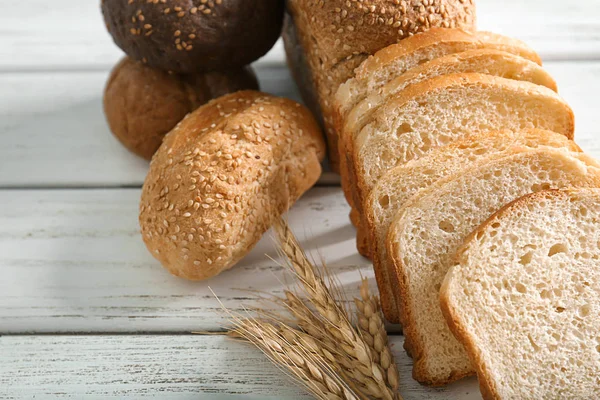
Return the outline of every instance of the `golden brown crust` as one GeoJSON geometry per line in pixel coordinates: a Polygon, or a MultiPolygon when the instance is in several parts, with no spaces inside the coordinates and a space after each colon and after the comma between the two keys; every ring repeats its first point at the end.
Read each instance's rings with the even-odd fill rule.
{"type": "Polygon", "coordinates": [[[165,139],[163,144],[152,160],[151,168],[143,188],[140,210],[140,223],[144,240],[149,250],[172,274],[193,280],[207,279],[233,266],[250,251],[270,225],[319,179],[321,171],[320,162],[325,154],[325,146],[318,125],[308,110],[293,101],[256,92],[246,91],[222,97],[207,104],[186,117],[165,139]]]}
{"type": "Polygon", "coordinates": [[[150,160],[160,146],[165,135],[171,130],[190,112],[214,98],[230,93],[247,89],[258,89],[258,83],[255,75],[250,67],[227,71],[183,76],[168,73],[144,65],[126,57],[113,69],[104,93],[104,110],[110,129],[120,142],[129,150],[140,157],[150,160]]]}
{"type": "Polygon", "coordinates": [[[456,27],[470,29],[475,25],[475,7],[472,0],[440,0],[433,4],[429,1],[416,1],[411,3],[395,0],[368,0],[360,1],[332,0],[288,0],[288,7],[298,31],[299,41],[306,53],[306,57],[315,83],[324,120],[329,144],[329,157],[333,169],[337,171],[339,167],[337,137],[333,119],[333,97],[339,85],[352,76],[353,71],[366,58],[380,49],[416,33],[435,27],[456,27]]]}
{"type": "Polygon", "coordinates": [[[242,67],[248,65],[268,52],[276,42],[281,32],[284,5],[282,0],[171,0],[167,1],[131,0],[102,0],[101,6],[107,28],[117,45],[132,58],[159,69],[181,73],[191,73],[217,71],[242,67]]]}

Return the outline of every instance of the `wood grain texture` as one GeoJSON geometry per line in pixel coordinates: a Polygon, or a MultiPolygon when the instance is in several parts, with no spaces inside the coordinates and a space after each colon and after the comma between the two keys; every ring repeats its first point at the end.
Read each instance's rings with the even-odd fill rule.
{"type": "MultiPolygon", "coordinates": [[[[184,399],[296,399],[309,398],[264,357],[259,351],[246,344],[219,336],[194,336],[190,335],[167,336],[0,336],[0,352],[3,361],[0,365],[0,397],[4,399],[18,399],[33,398],[40,399],[137,398],[184,399]]],[[[402,348],[403,337],[393,336],[392,343],[401,375],[401,393],[405,400],[443,399],[450,400],[472,400],[481,399],[475,379],[467,379],[443,389],[431,389],[421,386],[410,378],[411,362],[402,348]]]]}
{"type": "MultiPolygon", "coordinates": [[[[110,69],[123,54],[113,43],[104,26],[97,1],[65,0],[22,0],[16,2],[0,1],[0,12],[3,24],[0,40],[0,70],[47,70],[52,69],[69,70],[110,69]]],[[[478,0],[479,28],[508,34],[523,39],[540,51],[545,59],[598,59],[600,55],[600,21],[597,17],[600,13],[600,3],[596,0],[580,0],[575,3],[563,0],[478,0]]],[[[283,59],[282,45],[278,44],[261,62],[280,63],[283,59]]]]}
{"type": "MultiPolygon", "coordinates": [[[[103,113],[102,96],[108,73],[95,71],[83,73],[63,72],[37,73],[0,73],[0,86],[4,87],[0,94],[0,136],[5,144],[0,149],[0,187],[72,187],[141,186],[149,166],[146,161],[128,152],[110,132],[103,113]]],[[[263,91],[299,101],[299,97],[287,69],[282,65],[277,67],[261,66],[256,68],[263,91]]],[[[324,184],[337,184],[340,178],[326,171],[320,182],[324,184]]]]}
{"type": "MultiPolygon", "coordinates": [[[[141,186],[147,170],[147,162],[127,152],[111,134],[104,119],[101,100],[102,92],[107,74],[103,72],[71,73],[52,73],[0,74],[0,135],[3,139],[3,144],[0,148],[0,187],[99,187],[141,186]]],[[[599,133],[600,115],[596,110],[595,97],[600,90],[600,62],[566,63],[560,62],[545,65],[558,82],[561,93],[574,108],[577,118],[577,139],[585,150],[596,157],[600,156],[600,143],[596,138],[599,133]]],[[[263,90],[275,94],[298,99],[297,92],[285,66],[273,67],[262,66],[258,70],[263,90]]],[[[338,183],[337,176],[326,173],[322,179],[322,183],[338,183]]]]}
{"type": "MultiPolygon", "coordinates": [[[[293,283],[292,279],[278,263],[278,259],[272,234],[267,234],[252,252],[235,268],[205,282],[190,282],[171,276],[150,256],[141,239],[137,222],[139,189],[116,189],[112,190],[0,190],[0,301],[0,333],[91,332],[189,332],[195,330],[221,330],[223,320],[219,305],[209,290],[209,285],[228,308],[238,311],[255,303],[259,295],[249,290],[281,295],[286,282],[293,283]]],[[[355,231],[348,219],[348,208],[340,189],[336,188],[315,188],[304,196],[287,215],[290,223],[305,247],[319,260],[321,256],[350,295],[358,295],[361,275],[372,277],[371,264],[355,252],[355,231]]]]}

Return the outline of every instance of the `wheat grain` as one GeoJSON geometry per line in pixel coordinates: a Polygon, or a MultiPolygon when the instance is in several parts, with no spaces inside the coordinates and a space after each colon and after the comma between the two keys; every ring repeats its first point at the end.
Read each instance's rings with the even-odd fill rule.
{"type": "Polygon", "coordinates": [[[277,365],[286,369],[293,377],[310,391],[316,398],[331,400],[359,400],[359,398],[337,373],[329,367],[327,362],[320,354],[320,346],[309,337],[286,326],[277,326],[265,321],[250,319],[237,319],[234,334],[248,340],[260,349],[277,365]]]}
{"type": "Polygon", "coordinates": [[[355,299],[357,315],[358,327],[364,339],[371,349],[375,360],[382,368],[385,372],[386,384],[397,394],[399,386],[399,375],[396,363],[390,349],[379,300],[378,296],[374,296],[370,294],[367,280],[364,278],[360,290],[361,299],[355,299]]]}
{"type": "Polygon", "coordinates": [[[368,395],[374,398],[390,400],[399,398],[397,392],[387,385],[387,373],[374,359],[374,355],[370,348],[362,337],[358,335],[351,323],[346,310],[337,303],[318,271],[307,258],[303,250],[287,224],[283,219],[275,221],[274,228],[277,233],[281,251],[286,257],[290,266],[303,285],[309,299],[319,314],[325,328],[323,332],[328,334],[340,349],[353,360],[352,369],[348,371],[368,395]]]}

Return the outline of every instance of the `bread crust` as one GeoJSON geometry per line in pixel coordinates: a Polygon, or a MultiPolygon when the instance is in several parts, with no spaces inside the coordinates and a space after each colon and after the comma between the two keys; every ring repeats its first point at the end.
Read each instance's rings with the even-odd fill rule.
{"type": "Polygon", "coordinates": [[[153,1],[141,0],[102,0],[101,6],[107,28],[117,45],[133,59],[146,63],[150,66],[179,73],[194,73],[236,68],[248,65],[268,52],[275,43],[280,35],[283,19],[284,3],[279,0],[224,0],[220,1],[190,0],[153,1]]]}
{"type": "Polygon", "coordinates": [[[140,208],[140,224],[144,241],[151,252],[172,274],[191,280],[207,279],[233,266],[250,251],[270,226],[273,220],[289,209],[298,198],[318,181],[321,171],[320,162],[325,156],[325,145],[317,123],[308,110],[293,101],[253,91],[243,91],[214,100],[189,115],[167,136],[152,161],[150,171],[143,187],[140,208]]]}
{"type": "Polygon", "coordinates": [[[257,90],[259,86],[256,76],[250,67],[204,74],[184,75],[169,74],[160,70],[146,66],[125,56],[113,70],[106,85],[103,102],[105,114],[110,128],[115,137],[131,152],[149,161],[160,146],[165,135],[171,130],[190,112],[214,98],[241,90],[257,90]]]}
{"type": "Polygon", "coordinates": [[[454,27],[472,29],[475,24],[475,6],[472,0],[440,0],[436,6],[429,7],[429,2],[419,1],[408,4],[394,0],[366,0],[362,1],[330,0],[288,0],[288,8],[296,26],[299,41],[306,54],[306,58],[315,84],[328,138],[330,163],[334,171],[339,170],[337,135],[333,119],[333,97],[339,85],[352,76],[353,71],[366,58],[380,49],[416,33],[438,26],[454,27]]]}
{"type": "MultiPolygon", "coordinates": [[[[440,306],[445,319],[453,335],[464,345],[470,360],[476,371],[481,392],[484,400],[502,400],[499,392],[481,356],[481,352],[475,344],[473,339],[462,325],[460,316],[453,308],[450,301],[450,296],[453,267],[447,273],[440,290],[440,306]]],[[[488,227],[508,216],[525,208],[530,204],[558,198],[570,199],[573,194],[587,193],[600,194],[600,189],[552,189],[526,195],[509,203],[496,212],[469,235],[467,237],[456,255],[456,264],[460,263],[471,243],[475,241],[479,233],[485,232],[488,227]]]]}

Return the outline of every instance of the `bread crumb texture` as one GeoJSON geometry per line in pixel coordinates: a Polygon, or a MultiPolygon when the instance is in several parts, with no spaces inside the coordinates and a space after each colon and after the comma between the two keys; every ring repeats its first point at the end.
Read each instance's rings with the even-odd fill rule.
{"type": "MultiPolygon", "coordinates": [[[[436,183],[410,200],[398,213],[390,228],[388,239],[388,251],[399,274],[402,301],[401,308],[406,337],[414,347],[414,372],[416,380],[436,385],[451,382],[474,372],[462,344],[458,342],[449,329],[440,309],[439,294],[444,277],[452,265],[456,252],[469,234],[498,210],[507,204],[529,193],[550,189],[572,187],[600,187],[600,170],[594,162],[580,153],[570,153],[558,150],[540,148],[525,151],[496,160],[484,160],[436,183]]],[[[505,241],[514,236],[507,233],[505,241]]],[[[503,324],[495,324],[495,330],[503,324]]],[[[515,322],[520,324],[520,319],[516,317],[515,322]]],[[[481,311],[486,308],[474,308],[481,311]]]]}
{"type": "Polygon", "coordinates": [[[270,225],[318,180],[321,172],[320,161],[324,158],[325,146],[318,125],[308,110],[293,101],[264,94],[259,92],[245,91],[222,97],[205,105],[186,117],[165,139],[152,161],[150,171],[143,188],[140,209],[140,222],[143,238],[149,250],[173,274],[195,280],[205,279],[233,266],[250,251],[270,225]]]}
{"type": "Polygon", "coordinates": [[[442,292],[442,302],[446,315],[454,331],[465,344],[479,377],[481,387],[486,398],[579,399],[600,399],[600,216],[600,189],[579,189],[541,192],[521,199],[508,206],[472,234],[459,254],[458,261],[446,278],[442,292]]]}

